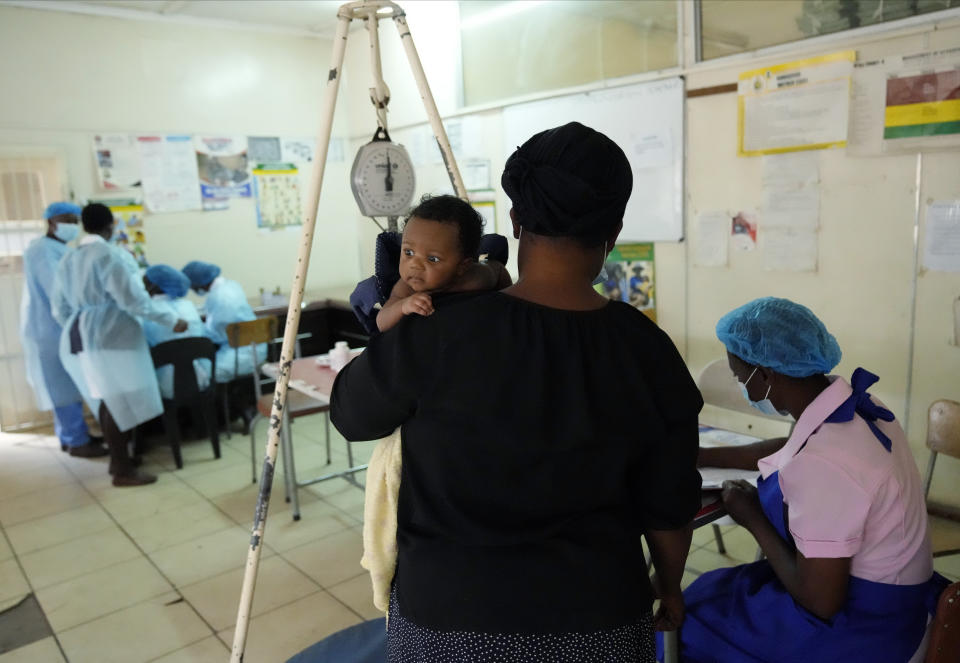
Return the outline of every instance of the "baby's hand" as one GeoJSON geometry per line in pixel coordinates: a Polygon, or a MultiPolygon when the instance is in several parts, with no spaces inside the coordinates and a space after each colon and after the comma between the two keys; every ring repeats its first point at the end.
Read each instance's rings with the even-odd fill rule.
{"type": "Polygon", "coordinates": [[[422,293],[416,293],[404,299],[401,305],[401,310],[404,315],[415,314],[426,316],[431,315],[434,311],[431,298],[429,294],[420,292],[422,293]]]}

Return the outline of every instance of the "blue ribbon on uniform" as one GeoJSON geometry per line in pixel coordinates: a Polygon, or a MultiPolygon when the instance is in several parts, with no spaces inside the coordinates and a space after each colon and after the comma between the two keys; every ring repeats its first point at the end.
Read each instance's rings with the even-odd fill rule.
{"type": "Polygon", "coordinates": [[[879,380],[878,376],[862,368],[857,368],[851,377],[852,395],[839,406],[825,421],[829,423],[844,423],[852,420],[855,414],[860,415],[866,422],[871,431],[877,438],[887,451],[891,451],[891,440],[873,423],[879,419],[884,421],[891,422],[895,420],[894,414],[885,408],[878,405],[873,402],[866,390],[879,380]]]}

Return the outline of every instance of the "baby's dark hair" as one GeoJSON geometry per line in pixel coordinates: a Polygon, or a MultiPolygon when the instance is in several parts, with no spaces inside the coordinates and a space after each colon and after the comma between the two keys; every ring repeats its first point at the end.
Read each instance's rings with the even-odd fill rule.
{"type": "Polygon", "coordinates": [[[100,203],[90,203],[83,208],[81,215],[82,224],[85,231],[91,234],[98,234],[113,223],[114,218],[110,209],[106,206],[100,203]]]}
{"type": "Polygon", "coordinates": [[[464,257],[477,258],[484,224],[482,216],[468,203],[453,195],[444,195],[432,196],[428,194],[423,197],[418,204],[405,219],[405,223],[414,217],[426,220],[457,225],[460,248],[464,257]]]}

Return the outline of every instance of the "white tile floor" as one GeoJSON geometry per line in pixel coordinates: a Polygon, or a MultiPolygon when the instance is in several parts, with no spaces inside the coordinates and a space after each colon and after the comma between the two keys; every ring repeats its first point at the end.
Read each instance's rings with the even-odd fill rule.
{"type": "MultiPolygon", "coordinates": [[[[118,489],[109,484],[106,459],[84,460],[64,454],[48,430],[0,435],[0,610],[5,610],[33,591],[46,615],[54,635],[0,655],[0,663],[175,662],[228,660],[258,487],[250,482],[249,438],[235,433],[230,441],[222,438],[222,459],[214,460],[209,440],[186,442],[183,448],[185,467],[175,472],[169,448],[155,447],[146,454],[144,469],[160,476],[152,486],[118,489]]],[[[293,523],[279,474],[275,480],[247,644],[246,661],[283,661],[327,635],[361,621],[380,616],[373,605],[369,579],[359,564],[361,545],[362,491],[341,479],[300,490],[302,519],[293,523]]],[[[346,467],[345,443],[334,431],[332,466],[324,465],[322,417],[298,421],[294,427],[300,478],[315,470],[346,467]]],[[[359,444],[354,450],[361,461],[369,457],[373,444],[359,444]]],[[[256,456],[262,457],[266,428],[260,425],[256,456]]]]}
{"type": "MultiPolygon", "coordinates": [[[[49,433],[0,434],[0,612],[33,591],[45,612],[54,635],[0,655],[0,663],[162,662],[179,663],[228,660],[257,488],[250,481],[249,438],[238,435],[222,440],[222,458],[214,461],[208,440],[184,443],[184,470],[175,471],[169,449],[156,447],[147,454],[145,468],[161,477],[153,486],[120,489],[110,486],[105,459],[87,460],[68,457],[49,433]]],[[[281,662],[331,633],[379,614],[373,606],[369,579],[359,565],[361,547],[362,491],[340,479],[300,490],[302,521],[293,522],[282,494],[282,476],[278,474],[270,509],[245,658],[258,663],[281,662]]],[[[723,527],[727,554],[718,554],[711,527],[696,530],[683,586],[708,570],[754,560],[757,545],[742,528],[723,527]]],[[[323,419],[315,417],[298,421],[294,427],[300,477],[329,469],[323,465],[323,419]]],[[[936,568],[954,580],[960,578],[960,556],[937,559],[936,568]]],[[[346,467],[345,442],[334,431],[332,468],[346,467]]],[[[354,445],[358,459],[368,459],[373,444],[354,445]]],[[[256,455],[263,455],[263,426],[256,455]]]]}

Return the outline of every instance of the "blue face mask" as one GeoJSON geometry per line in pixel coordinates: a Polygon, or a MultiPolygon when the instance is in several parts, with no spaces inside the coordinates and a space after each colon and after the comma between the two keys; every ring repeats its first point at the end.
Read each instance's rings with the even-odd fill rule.
{"type": "Polygon", "coordinates": [[[58,223],[53,233],[56,238],[66,243],[75,240],[79,233],[79,224],[75,223],[58,223]]]}
{"type": "Polygon", "coordinates": [[[787,416],[789,413],[785,411],[778,411],[769,398],[771,388],[768,384],[768,389],[763,400],[759,401],[753,401],[750,397],[746,385],[752,378],[758,369],[755,367],[753,371],[745,383],[738,382],[739,387],[744,398],[752,406],[764,414],[772,416],[787,416]]]}
{"type": "Polygon", "coordinates": [[[591,284],[593,286],[603,283],[608,279],[608,275],[605,268],[605,264],[607,255],[607,251],[606,249],[607,245],[605,241],[604,244],[603,261],[599,272],[591,284]]]}

